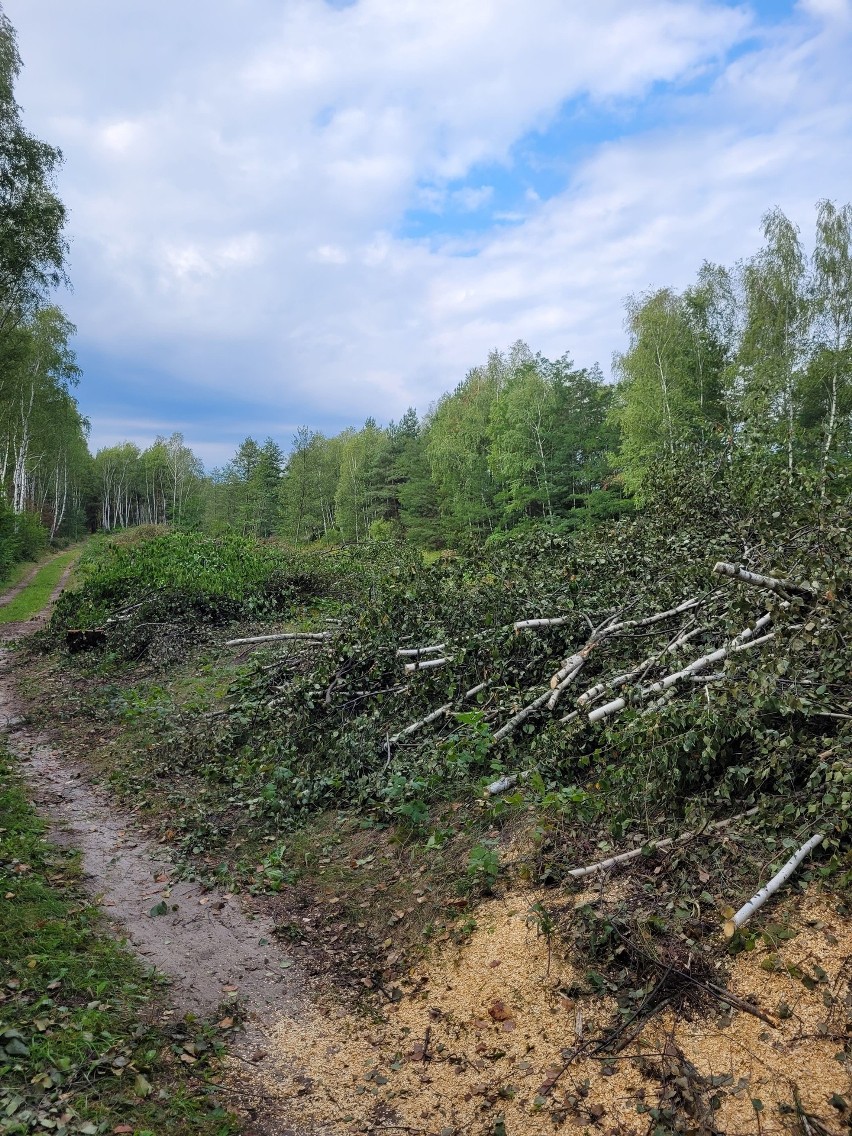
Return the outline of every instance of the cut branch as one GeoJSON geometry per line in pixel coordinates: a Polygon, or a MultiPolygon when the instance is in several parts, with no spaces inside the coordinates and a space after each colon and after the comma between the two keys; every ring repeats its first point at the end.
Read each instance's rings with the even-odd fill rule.
{"type": "MultiPolygon", "coordinates": [[[[451,712],[455,702],[450,701],[430,713],[421,719],[411,724],[389,738],[389,744],[395,744],[419,730],[451,712]]],[[[471,688],[462,695],[461,700],[465,701],[485,689],[488,683],[483,682],[471,688]]]]}
{"type": "Polygon", "coordinates": [[[496,744],[515,731],[517,726],[519,725],[546,703],[551,696],[550,690],[548,690],[536,699],[526,707],[517,713],[504,724],[504,726],[493,735],[492,744],[496,744]]]}
{"type": "Polygon", "coordinates": [[[818,591],[810,584],[796,582],[788,579],[781,579],[752,572],[732,563],[724,562],[717,562],[712,569],[714,573],[727,576],[755,586],[764,588],[776,592],[794,593],[814,597],[818,591]]]}
{"type": "Polygon", "coordinates": [[[539,618],[517,621],[513,624],[513,628],[516,633],[522,630],[543,627],[562,626],[572,618],[572,616],[566,616],[550,618],[539,618]]]}
{"type": "Polygon", "coordinates": [[[794,854],[774,877],[729,919],[725,922],[724,931],[726,938],[731,938],[737,929],[745,923],[786,881],[794,872],[805,857],[823,841],[824,834],[818,833],[813,836],[794,854]]]}
{"type": "Polygon", "coordinates": [[[713,831],[754,815],[759,811],[756,807],[742,813],[725,819],[710,823],[705,826],[694,831],[688,831],[678,836],[644,844],[627,852],[619,854],[586,866],[568,870],[567,875],[573,878],[582,878],[586,876],[632,860],[642,855],[646,849],[654,850],[663,849],[686,842],[708,831],[713,831]]]}
{"type": "Polygon", "coordinates": [[[226,641],[224,645],[229,647],[239,645],[277,641],[296,640],[321,641],[333,638],[335,633],[330,631],[323,632],[298,632],[280,633],[240,638],[226,641]]]}
{"type": "MultiPolygon", "coordinates": [[[[774,638],[774,632],[755,639],[754,634],[772,618],[767,614],[757,620],[754,628],[746,629],[734,638],[729,646],[720,648],[694,661],[680,670],[663,678],[640,692],[640,697],[644,699],[655,694],[661,694],[680,681],[710,666],[727,658],[729,654],[759,646],[774,638]]],[[[593,723],[619,712],[628,704],[626,698],[618,698],[589,713],[589,722],[593,723]]]]}
{"type": "Polygon", "coordinates": [[[413,673],[420,670],[434,668],[445,664],[452,661],[452,656],[433,658],[427,659],[422,661],[418,660],[412,663],[405,664],[404,669],[405,673],[413,673]]]}
{"type": "Polygon", "coordinates": [[[396,653],[396,657],[413,657],[418,658],[422,655],[443,651],[446,647],[446,643],[442,643],[434,645],[420,648],[406,649],[398,649],[396,653]]]}

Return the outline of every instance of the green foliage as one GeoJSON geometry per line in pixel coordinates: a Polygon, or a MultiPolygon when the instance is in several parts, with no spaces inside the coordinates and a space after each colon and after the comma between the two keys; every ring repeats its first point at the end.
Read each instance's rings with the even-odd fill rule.
{"type": "Polygon", "coordinates": [[[472,848],[469,854],[466,872],[466,882],[468,887],[488,894],[492,892],[500,873],[500,856],[494,840],[484,840],[472,848]]]}

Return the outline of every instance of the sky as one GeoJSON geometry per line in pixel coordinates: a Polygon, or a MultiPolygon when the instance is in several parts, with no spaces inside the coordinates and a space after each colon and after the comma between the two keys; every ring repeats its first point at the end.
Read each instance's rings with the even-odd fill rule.
{"type": "Polygon", "coordinates": [[[811,241],[817,200],[852,198],[852,0],[295,0],[1,0],[18,34],[24,69],[16,92],[29,130],[64,150],[58,189],[69,210],[71,290],[57,298],[77,327],[80,409],[91,419],[91,448],[179,431],[210,468],[225,463],[246,435],[289,443],[300,424],[331,433],[373,417],[385,424],[413,405],[421,413],[496,349],[523,338],[534,351],[609,370],[613,353],[625,346],[624,299],[649,288],[689,285],[704,259],[729,264],[759,248],[761,215],[779,205],[811,241]]]}

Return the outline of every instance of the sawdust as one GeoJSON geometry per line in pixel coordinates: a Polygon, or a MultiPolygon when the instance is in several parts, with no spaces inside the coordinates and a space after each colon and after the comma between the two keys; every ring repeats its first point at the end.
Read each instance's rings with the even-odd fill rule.
{"type": "MultiPolygon", "coordinates": [[[[444,1136],[463,1131],[480,1134],[505,1133],[509,1136],[532,1136],[557,1126],[565,1133],[644,1134],[654,1129],[647,1111],[658,1106],[675,1077],[673,1053],[692,1076],[717,1133],[791,1133],[795,1117],[777,1110],[799,1102],[831,1133],[844,1131],[842,1115],[828,1101],[834,1093],[852,1099],[848,1070],[835,1056],[843,1050],[848,1012],[852,922],[840,918],[829,901],[817,894],[798,906],[795,923],[801,934],[772,948],[760,946],[733,959],[728,988],[779,1020],[777,1030],[747,1013],[715,1003],[691,1020],[660,1014],[614,1058],[585,1056],[565,1065],[580,1040],[596,1038],[618,1020],[613,998],[589,993],[582,972],[541,933],[531,906],[538,897],[531,892],[485,903],[476,911],[477,927],[463,945],[448,943],[412,972],[402,1000],[379,1008],[371,1019],[338,1008],[280,1020],[272,1032],[270,1051],[257,1074],[269,1101],[322,1132],[348,1133],[402,1130],[444,1136]],[[763,1102],[759,1122],[753,1101],[763,1102]]],[[[568,910],[585,898],[574,895],[563,899],[568,910]]]]}

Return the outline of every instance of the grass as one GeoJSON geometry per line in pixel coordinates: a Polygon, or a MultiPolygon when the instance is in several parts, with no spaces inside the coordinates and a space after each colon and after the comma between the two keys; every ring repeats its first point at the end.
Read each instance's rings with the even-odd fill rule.
{"type": "Polygon", "coordinates": [[[37,572],[30,583],[8,604],[0,608],[0,624],[25,620],[41,611],[49,600],[50,596],[68,565],[72,563],[78,554],[78,549],[73,549],[52,558],[37,572]]]}
{"type": "Polygon", "coordinates": [[[8,574],[0,579],[0,594],[12,589],[30,572],[35,568],[40,561],[40,560],[32,560],[20,561],[16,563],[9,568],[8,574]]]}
{"type": "Polygon", "coordinates": [[[226,1136],[239,1131],[236,1120],[217,1106],[211,1081],[222,1045],[216,1030],[188,1021],[165,1026],[157,1021],[163,1002],[160,980],[143,968],[102,929],[101,918],[80,887],[77,854],[50,845],[43,839],[43,825],[28,802],[7,752],[0,753],[0,1134],[16,1136],[49,1130],[59,1134],[95,1134],[119,1131],[141,1136],[197,1134],[204,1136],[226,1136]]]}

